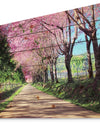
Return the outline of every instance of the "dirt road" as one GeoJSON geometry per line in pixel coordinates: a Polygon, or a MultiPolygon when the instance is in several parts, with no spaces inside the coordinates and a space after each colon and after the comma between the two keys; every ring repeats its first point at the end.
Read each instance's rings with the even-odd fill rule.
{"type": "Polygon", "coordinates": [[[9,103],[9,104],[6,109],[2,112],[0,114],[0,118],[100,118],[100,114],[98,114],[94,112],[90,111],[75,105],[60,99],[56,98],[55,97],[44,93],[36,89],[30,85],[26,85],[20,93],[16,96],[15,97],[13,101],[9,103]]]}

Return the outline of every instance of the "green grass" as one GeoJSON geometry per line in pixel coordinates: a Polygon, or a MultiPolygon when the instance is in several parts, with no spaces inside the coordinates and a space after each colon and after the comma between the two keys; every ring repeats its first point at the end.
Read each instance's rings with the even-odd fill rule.
{"type": "Polygon", "coordinates": [[[51,82],[48,82],[44,84],[39,82],[40,83],[35,83],[31,85],[42,91],[50,95],[52,95],[58,97],[58,98],[66,100],[72,103],[80,106],[93,111],[100,113],[100,90],[99,92],[100,86],[100,80],[97,84],[97,88],[94,90],[93,86],[92,88],[93,80],[94,79],[87,79],[84,77],[83,79],[81,76],[80,80],[74,79],[74,83],[69,84],[67,83],[63,80],[59,80],[59,83],[55,84],[57,83],[51,84],[51,82]]]}
{"type": "MultiPolygon", "coordinates": [[[[9,102],[13,101],[13,98],[17,95],[18,95],[24,87],[25,85],[22,86],[18,88],[17,90],[16,89],[10,92],[9,92],[8,96],[11,96],[6,100],[4,102],[0,103],[0,112],[3,111],[7,106],[9,104],[9,102]],[[15,91],[16,90],[16,91],[15,91]]],[[[7,93],[7,92],[6,92],[7,93]]]]}
{"type": "Polygon", "coordinates": [[[22,86],[18,86],[18,87],[13,88],[9,90],[3,91],[5,92],[0,93],[0,100],[4,100],[12,95],[12,93],[16,92],[16,90],[17,90],[22,86]]]}

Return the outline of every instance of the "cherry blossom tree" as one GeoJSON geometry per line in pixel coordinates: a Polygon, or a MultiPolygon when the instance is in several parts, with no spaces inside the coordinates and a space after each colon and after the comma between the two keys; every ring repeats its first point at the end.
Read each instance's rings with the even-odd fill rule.
{"type": "MultiPolygon", "coordinates": [[[[58,45],[57,47],[55,42],[54,41],[56,40],[52,40],[51,33],[50,34],[47,30],[45,33],[43,32],[41,37],[39,37],[36,41],[39,43],[37,44],[41,44],[38,42],[42,42],[42,48],[40,45],[40,49],[36,51],[39,56],[41,57],[41,61],[43,64],[43,65],[47,64],[50,68],[51,81],[54,82],[54,77],[53,68],[54,70],[53,66],[54,64],[55,70],[55,79],[57,83],[58,81],[57,76],[56,63],[58,56],[58,51],[57,53],[58,45]]],[[[47,71],[47,70],[45,67],[46,71],[47,71]]]]}
{"type": "Polygon", "coordinates": [[[59,46],[60,52],[63,54],[61,55],[65,55],[65,63],[68,74],[68,82],[72,82],[73,81],[72,76],[71,70],[70,63],[72,57],[72,53],[75,42],[75,41],[77,38],[77,26],[76,26],[73,28],[71,28],[71,21],[68,15],[66,17],[66,13],[64,12],[60,12],[62,13],[58,13],[51,15],[47,16],[38,18],[35,20],[38,20],[42,26],[50,32],[55,37],[57,45],[59,46]],[[71,33],[74,33],[74,37],[73,34],[71,33]],[[71,37],[73,36],[73,38],[71,37]]]}
{"type": "Polygon", "coordinates": [[[98,15],[100,12],[99,7],[100,9],[100,4],[96,4],[98,5],[93,6],[95,5],[90,6],[91,8],[91,15],[90,15],[92,22],[90,21],[89,20],[86,16],[86,13],[88,12],[86,12],[83,14],[80,9],[74,9],[75,19],[68,10],[67,12],[66,10],[66,13],[71,19],[78,27],[81,31],[82,31],[88,36],[89,36],[93,44],[94,55],[95,57],[95,62],[96,74],[95,79],[100,79],[100,56],[99,58],[100,46],[99,47],[97,37],[96,30],[97,32],[96,28],[96,24],[95,22],[96,18],[95,16],[99,17],[98,16],[100,15],[98,15]],[[86,25],[83,24],[85,23],[86,25]]]}

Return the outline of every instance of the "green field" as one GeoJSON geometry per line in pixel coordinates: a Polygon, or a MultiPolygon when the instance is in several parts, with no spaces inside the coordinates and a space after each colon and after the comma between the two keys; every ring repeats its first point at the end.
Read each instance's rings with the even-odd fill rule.
{"type": "MultiPolygon", "coordinates": [[[[80,73],[88,70],[88,62],[86,54],[81,54],[83,55],[74,56],[72,57],[70,65],[71,65],[71,68],[72,74],[79,72],[80,73]]],[[[66,71],[65,62],[64,63],[65,59],[64,61],[64,56],[62,56],[58,58],[57,63],[57,71],[58,73],[65,72],[66,71]]],[[[92,63],[93,71],[95,71],[95,65],[94,54],[91,54],[92,63]]]]}

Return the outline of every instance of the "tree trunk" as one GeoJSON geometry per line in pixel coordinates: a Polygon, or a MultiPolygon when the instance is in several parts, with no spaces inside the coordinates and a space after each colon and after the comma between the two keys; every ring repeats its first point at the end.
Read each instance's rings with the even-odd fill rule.
{"type": "Polygon", "coordinates": [[[87,44],[87,52],[88,64],[89,67],[88,68],[89,78],[93,78],[93,74],[92,63],[91,59],[90,46],[91,42],[87,41],[86,46],[87,44]]]}
{"type": "Polygon", "coordinates": [[[53,69],[53,62],[51,62],[50,65],[50,72],[52,84],[54,82],[54,78],[53,69]]]}
{"type": "Polygon", "coordinates": [[[37,74],[33,76],[33,82],[43,82],[42,72],[38,73],[37,74]]]}
{"type": "Polygon", "coordinates": [[[55,77],[56,83],[58,83],[57,72],[56,66],[57,62],[57,59],[55,59],[54,62],[55,73],[55,77]]]}
{"type": "Polygon", "coordinates": [[[96,79],[100,80],[100,46],[98,46],[97,41],[97,39],[95,37],[93,40],[92,38],[93,44],[94,54],[95,60],[95,64],[96,72],[95,79],[96,79]]]}
{"type": "Polygon", "coordinates": [[[93,31],[92,36],[93,48],[94,52],[95,62],[96,74],[95,79],[100,80],[100,46],[98,46],[98,44],[96,34],[95,20],[94,6],[95,5],[90,6],[92,7],[92,21],[93,19],[92,25],[94,29],[94,33],[93,31]]]}
{"type": "Polygon", "coordinates": [[[71,61],[70,57],[65,55],[65,64],[68,74],[68,83],[72,83],[73,82],[71,69],[70,65],[70,61],[71,61]]]}
{"type": "Polygon", "coordinates": [[[96,66],[97,70],[96,73],[96,77],[94,77],[98,80],[100,80],[100,44],[98,47],[97,59],[96,62],[96,66]]]}
{"type": "Polygon", "coordinates": [[[84,32],[84,33],[90,37],[93,43],[93,48],[94,52],[95,62],[96,74],[95,79],[100,79],[100,46],[98,46],[98,44],[96,34],[95,19],[94,5],[91,6],[92,11],[91,9],[92,16],[91,14],[92,20],[91,24],[88,20],[88,19],[85,18],[83,14],[83,17],[81,22],[79,15],[81,13],[78,8],[77,10],[78,11],[74,10],[76,14],[79,14],[75,16],[77,17],[74,19],[66,10],[66,14],[68,14],[68,15],[78,26],[80,30],[84,32]],[[92,30],[93,31],[88,31],[90,30],[85,27],[81,25],[80,24],[83,20],[83,23],[85,20],[88,24],[88,21],[90,23],[92,27],[91,26],[92,30]]]}
{"type": "Polygon", "coordinates": [[[43,81],[45,84],[48,80],[48,71],[47,67],[44,71],[43,81]]]}

